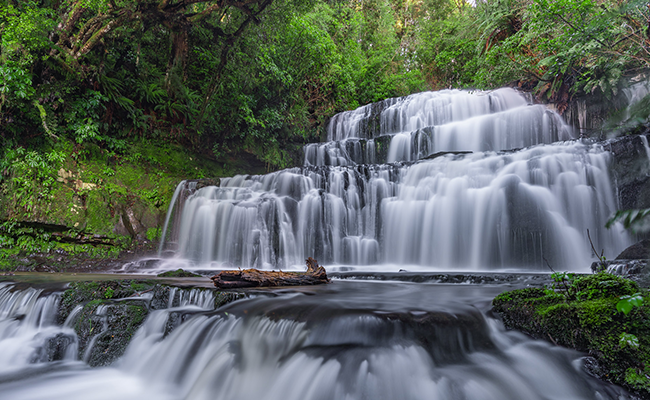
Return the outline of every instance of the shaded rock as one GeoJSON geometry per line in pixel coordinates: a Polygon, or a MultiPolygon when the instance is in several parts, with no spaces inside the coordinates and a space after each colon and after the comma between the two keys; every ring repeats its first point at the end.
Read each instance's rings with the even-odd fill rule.
{"type": "Polygon", "coordinates": [[[650,258],[650,239],[644,239],[630,246],[621,252],[616,258],[616,260],[637,260],[646,259],[650,258]]]}
{"type": "Polygon", "coordinates": [[[605,272],[612,273],[612,274],[624,276],[643,273],[647,265],[647,260],[640,260],[619,259],[615,260],[611,260],[599,262],[593,262],[591,266],[592,273],[605,272]]]}
{"type": "Polygon", "coordinates": [[[47,339],[46,344],[42,347],[37,348],[31,360],[34,363],[50,362],[63,360],[67,350],[72,344],[76,343],[76,336],[62,333],[59,333],[47,339]]]}
{"type": "Polygon", "coordinates": [[[79,356],[91,366],[107,366],[123,355],[129,342],[148,314],[147,304],[139,299],[118,304],[108,304],[96,301],[88,303],[82,311],[74,326],[79,338],[79,356]]]}
{"type": "MultiPolygon", "coordinates": [[[[165,335],[172,331],[185,320],[197,313],[203,313],[211,308],[213,299],[215,308],[247,296],[243,293],[233,292],[221,292],[209,289],[184,288],[158,284],[155,280],[118,280],[79,282],[70,283],[68,289],[62,294],[59,309],[58,321],[61,325],[69,318],[68,322],[75,331],[79,358],[93,367],[109,365],[123,355],[134,334],[144,322],[150,311],[182,306],[182,299],[194,299],[194,303],[207,303],[205,309],[193,308],[172,312],[166,326],[165,335]],[[210,302],[198,301],[200,297],[210,302]],[[198,297],[197,293],[206,294],[198,297]]],[[[35,355],[35,361],[55,361],[61,359],[66,350],[76,341],[73,336],[59,335],[51,339],[43,350],[35,355]]]]}
{"type": "Polygon", "coordinates": [[[650,208],[650,166],[644,144],[641,135],[629,135],[607,141],[603,146],[604,149],[611,152],[613,156],[610,169],[614,184],[616,185],[619,208],[624,210],[629,209],[637,209],[650,208]]]}
{"type": "Polygon", "coordinates": [[[176,269],[178,270],[164,272],[157,275],[159,277],[201,277],[201,275],[197,274],[181,269],[176,269]]]}

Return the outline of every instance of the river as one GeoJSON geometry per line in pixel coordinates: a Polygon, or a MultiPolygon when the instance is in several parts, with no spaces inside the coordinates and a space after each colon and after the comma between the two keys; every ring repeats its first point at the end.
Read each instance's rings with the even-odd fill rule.
{"type": "Polygon", "coordinates": [[[122,399],[205,399],[241,400],[358,399],[532,400],[571,399],[629,399],[622,389],[604,383],[584,373],[581,354],[505,330],[489,313],[491,298],[504,290],[526,284],[488,285],[334,280],[330,285],[307,288],[259,291],[250,298],[240,300],[215,310],[193,304],[153,311],[131,341],[124,355],[111,366],[92,368],[76,357],[76,336],[69,324],[55,324],[58,295],[33,289],[10,292],[8,286],[0,289],[0,392],[4,400],[56,399],[77,400],[122,399]],[[184,321],[171,329],[169,321],[174,316],[184,321]]]}

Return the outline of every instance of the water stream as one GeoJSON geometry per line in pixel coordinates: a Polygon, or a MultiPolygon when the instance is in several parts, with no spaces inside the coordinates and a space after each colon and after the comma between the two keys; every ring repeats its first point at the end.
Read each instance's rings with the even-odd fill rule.
{"type": "Polygon", "coordinates": [[[508,287],[483,285],[448,285],[428,283],[334,281],[331,285],[291,291],[262,292],[251,298],[240,300],[216,310],[210,309],[199,296],[184,296],[184,304],[151,312],[128,346],[124,355],[111,366],[94,368],[75,358],[76,337],[70,329],[42,319],[45,309],[58,301],[58,295],[16,290],[10,296],[8,286],[1,287],[0,346],[3,350],[0,360],[0,392],[5,400],[194,399],[246,400],[359,399],[532,400],[629,399],[622,389],[600,382],[583,371],[581,354],[507,331],[487,313],[491,298],[508,287]],[[169,322],[174,314],[182,322],[170,331],[169,322]],[[21,349],[20,354],[4,353],[7,348],[21,349]],[[53,340],[63,334],[70,340],[53,340]]]}

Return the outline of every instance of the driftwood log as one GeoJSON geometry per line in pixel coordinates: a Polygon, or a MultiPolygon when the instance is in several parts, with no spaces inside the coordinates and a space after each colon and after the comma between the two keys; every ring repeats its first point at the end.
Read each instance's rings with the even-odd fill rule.
{"type": "Polygon", "coordinates": [[[329,283],[325,269],[317,263],[315,259],[310,257],[306,260],[307,268],[307,272],[301,272],[263,271],[264,270],[251,269],[232,271],[223,271],[215,275],[210,278],[214,283],[217,288],[225,289],[238,288],[261,287],[288,286],[312,285],[329,283]]]}

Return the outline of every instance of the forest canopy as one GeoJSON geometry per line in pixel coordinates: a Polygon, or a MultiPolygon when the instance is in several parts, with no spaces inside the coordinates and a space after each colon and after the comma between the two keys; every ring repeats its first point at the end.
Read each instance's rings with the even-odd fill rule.
{"type": "MultiPolygon", "coordinates": [[[[560,110],[572,96],[583,93],[615,94],[622,80],[648,68],[650,46],[646,32],[649,13],[645,2],[610,0],[484,0],[472,4],[459,0],[22,0],[5,0],[0,6],[0,136],[3,149],[26,149],[40,152],[44,163],[55,162],[52,151],[65,142],[78,147],[90,142],[117,156],[128,151],[130,140],[171,142],[220,160],[241,152],[251,153],[274,169],[291,163],[285,151],[287,145],[319,140],[328,118],[335,113],[385,98],[447,87],[488,89],[507,84],[531,90],[541,99],[558,102],[560,110]]],[[[25,158],[26,151],[5,151],[1,163],[7,168],[25,158]]]]}

